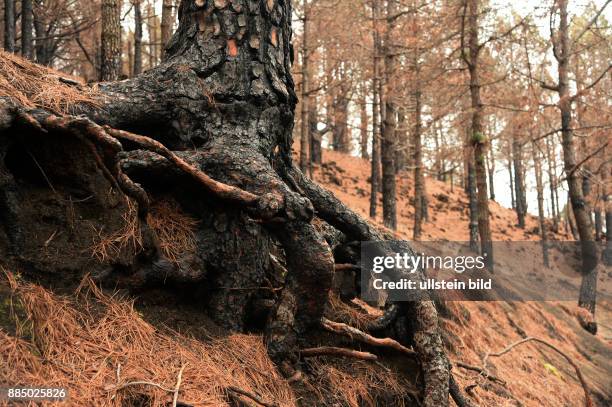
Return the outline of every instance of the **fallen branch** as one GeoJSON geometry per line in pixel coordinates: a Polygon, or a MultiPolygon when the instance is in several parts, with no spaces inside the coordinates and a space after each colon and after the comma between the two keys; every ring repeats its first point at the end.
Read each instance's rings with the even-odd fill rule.
{"type": "Polygon", "coordinates": [[[367,360],[374,361],[378,359],[377,355],[367,352],[363,352],[345,348],[333,347],[318,347],[316,348],[310,348],[301,350],[300,353],[303,357],[328,356],[336,356],[349,357],[362,360],[367,360]]]}
{"type": "Polygon", "coordinates": [[[590,397],[588,386],[577,364],[569,356],[547,341],[533,337],[527,337],[510,345],[502,351],[495,353],[487,353],[483,360],[483,369],[486,373],[487,362],[489,357],[498,357],[502,356],[510,351],[514,348],[522,344],[532,341],[544,345],[553,350],[567,360],[569,364],[573,367],[580,383],[584,391],[585,397],[585,407],[593,407],[593,403],[590,397]]]}
{"type": "Polygon", "coordinates": [[[484,377],[494,382],[496,382],[503,385],[506,385],[506,381],[503,380],[497,377],[486,372],[483,368],[476,366],[470,365],[460,361],[454,361],[453,364],[464,369],[474,371],[479,373],[484,377]]]}
{"type": "Polygon", "coordinates": [[[340,334],[343,334],[367,344],[379,347],[386,347],[394,349],[409,356],[414,357],[416,356],[416,352],[406,347],[395,340],[390,338],[376,338],[358,329],[343,323],[334,322],[322,317],[321,323],[323,327],[329,331],[340,334]]]}
{"type": "Polygon", "coordinates": [[[265,407],[278,407],[278,404],[274,403],[269,403],[264,401],[258,396],[254,394],[234,386],[227,386],[226,390],[246,397],[265,407]]]}
{"type": "Polygon", "coordinates": [[[174,392],[172,407],[177,407],[178,398],[182,377],[183,372],[187,364],[183,364],[178,374],[177,381],[174,392]]]}

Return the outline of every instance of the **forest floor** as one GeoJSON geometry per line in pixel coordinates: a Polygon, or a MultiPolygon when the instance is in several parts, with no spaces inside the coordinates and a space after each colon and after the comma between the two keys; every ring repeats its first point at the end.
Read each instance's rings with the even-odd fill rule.
{"type": "MultiPolygon", "coordinates": [[[[68,405],[90,406],[99,405],[172,405],[173,390],[179,381],[178,405],[212,406],[229,405],[258,405],[235,390],[241,389],[267,402],[282,406],[294,406],[298,399],[303,406],[379,406],[398,405],[416,392],[417,378],[409,376],[414,370],[414,362],[398,355],[384,355],[380,363],[326,357],[308,358],[305,383],[295,384],[281,378],[268,358],[260,335],[229,334],[215,325],[199,311],[159,290],[132,298],[125,292],[113,293],[103,292],[86,280],[77,292],[54,293],[7,271],[0,272],[0,386],[10,383],[31,383],[68,387],[71,399],[68,405]],[[144,380],[149,384],[133,384],[144,380]]],[[[525,337],[536,337],[551,343],[573,360],[581,368],[596,406],[612,405],[612,304],[601,300],[597,313],[600,332],[594,337],[582,329],[577,321],[580,311],[575,301],[525,302],[448,302],[441,322],[451,361],[482,367],[486,353],[497,352],[525,337]]],[[[487,380],[475,372],[458,367],[453,370],[461,387],[469,387],[474,401],[482,406],[584,406],[584,393],[573,369],[562,357],[539,344],[531,342],[516,347],[502,357],[490,359],[488,371],[504,383],[487,380]]],[[[423,240],[467,241],[468,237],[467,197],[461,189],[427,178],[427,193],[430,205],[429,221],[424,224],[423,240]]],[[[315,169],[315,179],[328,188],[341,200],[366,217],[369,205],[368,161],[325,150],[323,167],[315,169]]],[[[525,230],[517,228],[514,212],[491,202],[493,240],[525,241],[538,239],[536,218],[529,216],[525,230]]],[[[411,177],[401,173],[398,191],[399,238],[410,240],[412,230],[411,177]]],[[[329,318],[352,319],[354,323],[374,316],[375,311],[364,305],[344,308],[335,304],[329,318]]],[[[523,253],[520,259],[500,259],[496,261],[527,261],[533,253],[523,253]]],[[[554,240],[572,240],[568,234],[554,234],[554,240]]]]}

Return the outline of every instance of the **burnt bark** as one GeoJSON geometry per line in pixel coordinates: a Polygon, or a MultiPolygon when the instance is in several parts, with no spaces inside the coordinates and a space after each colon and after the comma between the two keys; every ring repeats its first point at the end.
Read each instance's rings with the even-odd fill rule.
{"type": "Polygon", "coordinates": [[[143,50],[142,46],[143,30],[143,24],[141,2],[140,0],[133,1],[134,13],[134,48],[133,71],[133,75],[136,76],[141,74],[143,69],[143,50]]]}
{"type": "Polygon", "coordinates": [[[541,159],[542,161],[542,156],[539,143],[535,142],[533,144],[533,155],[534,169],[536,181],[536,185],[538,208],[538,216],[540,237],[541,241],[544,265],[549,268],[548,239],[547,234],[544,210],[544,194],[543,177],[541,159]]]}
{"type": "Polygon", "coordinates": [[[29,59],[33,59],[33,17],[32,0],[22,0],[21,5],[21,52],[23,57],[29,59]]]}
{"type": "Polygon", "coordinates": [[[372,19],[373,23],[372,36],[374,47],[372,57],[372,69],[373,73],[372,84],[372,93],[373,97],[372,110],[372,144],[370,186],[371,186],[369,212],[370,218],[375,219],[377,215],[378,205],[378,195],[380,187],[381,170],[380,167],[380,149],[381,145],[380,138],[380,124],[381,120],[380,111],[380,96],[379,92],[380,86],[380,65],[379,61],[380,55],[380,35],[378,29],[378,20],[380,12],[377,0],[372,0],[372,19]]]}
{"type": "Polygon", "coordinates": [[[16,36],[15,17],[16,13],[15,8],[15,0],[4,0],[4,49],[9,52],[15,52],[15,40],[16,36]]]}
{"type": "Polygon", "coordinates": [[[516,135],[513,135],[512,150],[514,169],[514,184],[515,188],[516,210],[518,222],[518,226],[523,229],[525,228],[525,219],[527,211],[526,202],[526,196],[524,176],[522,144],[516,135]]]}
{"type": "MultiPolygon", "coordinates": [[[[395,80],[396,58],[393,43],[394,39],[393,34],[395,26],[394,19],[388,19],[384,42],[384,73],[385,83],[384,100],[385,106],[384,123],[382,135],[381,148],[382,184],[383,216],[383,222],[385,226],[393,230],[397,230],[396,195],[396,175],[395,164],[396,142],[397,120],[397,110],[395,90],[395,80]]],[[[387,3],[387,10],[386,15],[391,16],[395,15],[397,8],[396,0],[389,0],[387,3]]]]}
{"type": "MultiPolygon", "coordinates": [[[[553,40],[554,54],[558,64],[558,84],[557,89],[560,100],[558,106],[561,116],[561,130],[564,165],[567,176],[567,181],[571,206],[576,222],[576,227],[581,245],[582,271],[583,275],[578,304],[594,315],[596,306],[597,280],[597,266],[598,260],[597,247],[594,241],[594,232],[587,205],[576,169],[577,162],[574,135],[571,128],[572,114],[572,103],[573,99],[570,94],[569,75],[569,66],[571,53],[569,39],[567,0],[559,0],[558,5],[559,21],[558,36],[553,40]]],[[[596,333],[597,327],[596,322],[588,322],[583,324],[584,328],[592,333],[596,333]]]]}

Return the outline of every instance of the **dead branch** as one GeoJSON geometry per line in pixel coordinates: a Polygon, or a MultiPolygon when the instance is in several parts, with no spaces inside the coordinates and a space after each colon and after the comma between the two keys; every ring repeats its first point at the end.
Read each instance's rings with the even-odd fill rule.
{"type": "Polygon", "coordinates": [[[187,364],[183,364],[178,374],[177,381],[174,392],[172,407],[177,407],[178,398],[182,377],[183,372],[187,364]]]}
{"type": "Polygon", "coordinates": [[[301,350],[300,353],[303,357],[328,356],[337,356],[348,357],[363,360],[367,360],[374,361],[378,359],[377,355],[367,352],[363,352],[345,348],[331,347],[326,346],[324,347],[310,348],[301,350]]]}
{"type": "Polygon", "coordinates": [[[278,404],[274,403],[269,403],[264,401],[258,396],[254,394],[234,386],[228,386],[226,389],[231,392],[244,396],[248,398],[265,407],[278,407],[278,404]]]}
{"type": "Polygon", "coordinates": [[[565,353],[547,341],[533,337],[527,337],[510,345],[502,351],[494,353],[487,353],[483,360],[483,370],[486,370],[488,358],[493,357],[500,357],[507,353],[519,345],[532,341],[544,345],[553,350],[567,360],[570,365],[574,368],[578,379],[583,388],[585,396],[585,407],[593,407],[593,403],[589,394],[588,386],[577,364],[565,353]]]}
{"type": "Polygon", "coordinates": [[[386,347],[394,349],[409,356],[414,357],[416,356],[416,352],[404,346],[394,339],[388,338],[376,338],[358,329],[343,323],[334,322],[322,317],[322,326],[329,331],[340,334],[346,335],[352,338],[373,346],[382,347],[386,347]]]}
{"type": "Polygon", "coordinates": [[[453,364],[464,369],[474,371],[479,373],[484,377],[494,382],[504,385],[507,383],[503,380],[499,378],[484,371],[484,369],[480,367],[467,364],[460,361],[454,361],[453,364]]]}

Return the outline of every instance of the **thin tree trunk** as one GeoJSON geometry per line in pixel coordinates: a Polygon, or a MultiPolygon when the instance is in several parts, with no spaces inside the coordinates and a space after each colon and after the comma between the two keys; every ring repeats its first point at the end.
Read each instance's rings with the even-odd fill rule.
{"type": "Polygon", "coordinates": [[[481,89],[479,69],[479,54],[482,48],[479,43],[478,0],[468,0],[468,40],[469,58],[468,69],[470,76],[470,91],[472,112],[471,135],[471,142],[474,154],[474,169],[476,181],[478,210],[478,228],[481,246],[481,253],[485,258],[485,262],[489,270],[493,272],[493,250],[489,216],[487,182],[485,162],[486,151],[488,143],[487,138],[483,132],[483,105],[481,99],[481,89]]]}
{"type": "Polygon", "coordinates": [[[515,180],[514,184],[515,188],[516,206],[516,210],[519,228],[525,229],[526,203],[525,185],[523,176],[524,172],[523,167],[522,146],[517,136],[513,135],[512,151],[514,166],[514,172],[515,180]]]}
{"type": "Polygon", "coordinates": [[[143,66],[142,49],[142,45],[143,27],[141,2],[140,0],[136,0],[133,2],[134,12],[135,25],[134,36],[134,49],[133,72],[134,76],[138,75],[142,72],[143,66]]]}
{"type": "Polygon", "coordinates": [[[15,18],[15,0],[4,0],[4,49],[9,52],[15,52],[15,39],[16,35],[15,18]]]}
{"type": "Polygon", "coordinates": [[[21,52],[23,57],[32,60],[34,56],[33,51],[33,17],[32,0],[22,0],[21,5],[21,52]]]}
{"type": "Polygon", "coordinates": [[[173,25],[174,16],[173,11],[173,0],[163,0],[162,8],[161,23],[161,45],[164,50],[166,46],[171,38],[173,25]]]}
{"type": "Polygon", "coordinates": [[[511,205],[512,209],[516,209],[516,202],[515,191],[514,180],[513,171],[512,160],[510,156],[508,157],[507,166],[509,177],[509,181],[511,196],[511,205]]]}
{"type": "MultiPolygon", "coordinates": [[[[385,108],[383,133],[381,150],[383,199],[383,222],[385,226],[393,230],[397,230],[396,195],[395,159],[397,116],[395,98],[395,82],[396,56],[392,45],[394,28],[395,24],[393,19],[388,19],[384,43],[385,56],[384,61],[385,70],[384,74],[385,78],[385,108]]],[[[391,16],[395,15],[397,8],[397,4],[396,0],[388,0],[387,5],[387,16],[391,16]]]]}
{"type": "Polygon", "coordinates": [[[120,13],[120,0],[102,0],[101,25],[102,29],[101,40],[101,56],[100,81],[113,81],[118,79],[121,74],[121,36],[120,13]]]}
{"type": "Polygon", "coordinates": [[[360,103],[360,153],[361,157],[365,159],[369,159],[369,155],[368,148],[369,136],[368,129],[369,121],[367,109],[367,87],[365,84],[363,87],[360,103]]]}
{"type": "Polygon", "coordinates": [[[496,197],[495,194],[495,183],[494,179],[495,169],[495,158],[493,142],[492,140],[489,150],[489,154],[490,153],[487,157],[487,164],[489,184],[490,195],[490,199],[494,202],[496,197]]]}
{"type": "Polygon", "coordinates": [[[373,54],[373,70],[372,87],[373,93],[372,116],[372,148],[371,171],[370,181],[371,185],[370,204],[370,218],[375,219],[377,214],[378,196],[380,185],[379,181],[381,176],[380,165],[380,146],[381,148],[379,129],[380,131],[380,105],[380,83],[380,66],[379,62],[380,52],[380,41],[378,29],[378,20],[380,12],[378,5],[378,0],[372,0],[373,31],[372,31],[374,47],[373,54]]]}
{"type": "Polygon", "coordinates": [[[308,155],[310,147],[308,119],[309,105],[309,88],[310,84],[309,59],[309,50],[308,46],[309,40],[309,6],[307,1],[303,0],[304,15],[303,20],[302,57],[302,84],[301,107],[300,154],[299,159],[300,169],[304,174],[308,174],[309,164],[309,159],[308,155]]]}
{"type": "Polygon", "coordinates": [[[417,73],[417,78],[414,83],[417,88],[415,91],[415,121],[413,142],[414,144],[414,179],[415,191],[414,202],[415,210],[413,236],[414,240],[420,240],[422,233],[422,226],[424,211],[424,204],[426,204],[424,197],[425,193],[425,183],[423,167],[421,129],[421,112],[422,108],[421,103],[421,92],[417,73]]]}
{"type": "Polygon", "coordinates": [[[476,187],[476,181],[475,170],[471,156],[467,164],[467,172],[468,174],[467,185],[469,201],[469,226],[470,246],[473,251],[478,251],[478,207],[476,187]]]}
{"type": "MultiPolygon", "coordinates": [[[[597,249],[594,239],[594,233],[579,179],[576,173],[576,150],[573,132],[571,128],[572,110],[569,83],[569,62],[570,57],[567,0],[558,0],[559,18],[558,42],[555,46],[555,57],[558,62],[558,91],[560,99],[559,106],[561,113],[561,128],[564,162],[571,205],[576,221],[576,226],[581,244],[582,270],[583,275],[579,298],[579,305],[594,315],[596,307],[597,283],[597,266],[598,260],[597,249]]],[[[583,327],[592,333],[596,333],[597,327],[596,322],[584,322],[583,327]]]]}
{"type": "Polygon", "coordinates": [[[534,172],[535,172],[538,208],[539,231],[540,231],[542,249],[544,265],[549,268],[549,260],[547,236],[544,209],[544,191],[542,170],[541,163],[542,156],[541,156],[538,143],[534,141],[532,148],[533,152],[534,172]]]}
{"type": "Polygon", "coordinates": [[[317,98],[313,95],[309,95],[309,116],[308,120],[309,124],[310,156],[310,164],[309,168],[311,173],[312,171],[313,164],[322,164],[322,134],[318,131],[317,108],[317,98]]]}
{"type": "Polygon", "coordinates": [[[397,111],[397,120],[396,143],[395,166],[396,174],[407,167],[408,158],[408,153],[410,144],[409,135],[408,137],[409,132],[407,128],[405,108],[400,106],[397,111]]]}
{"type": "Polygon", "coordinates": [[[560,216],[559,211],[558,198],[556,192],[556,160],[555,158],[556,154],[552,146],[552,141],[548,138],[546,140],[547,161],[548,165],[548,175],[550,192],[551,212],[552,217],[553,221],[553,230],[557,233],[559,230],[559,220],[560,216]]]}

